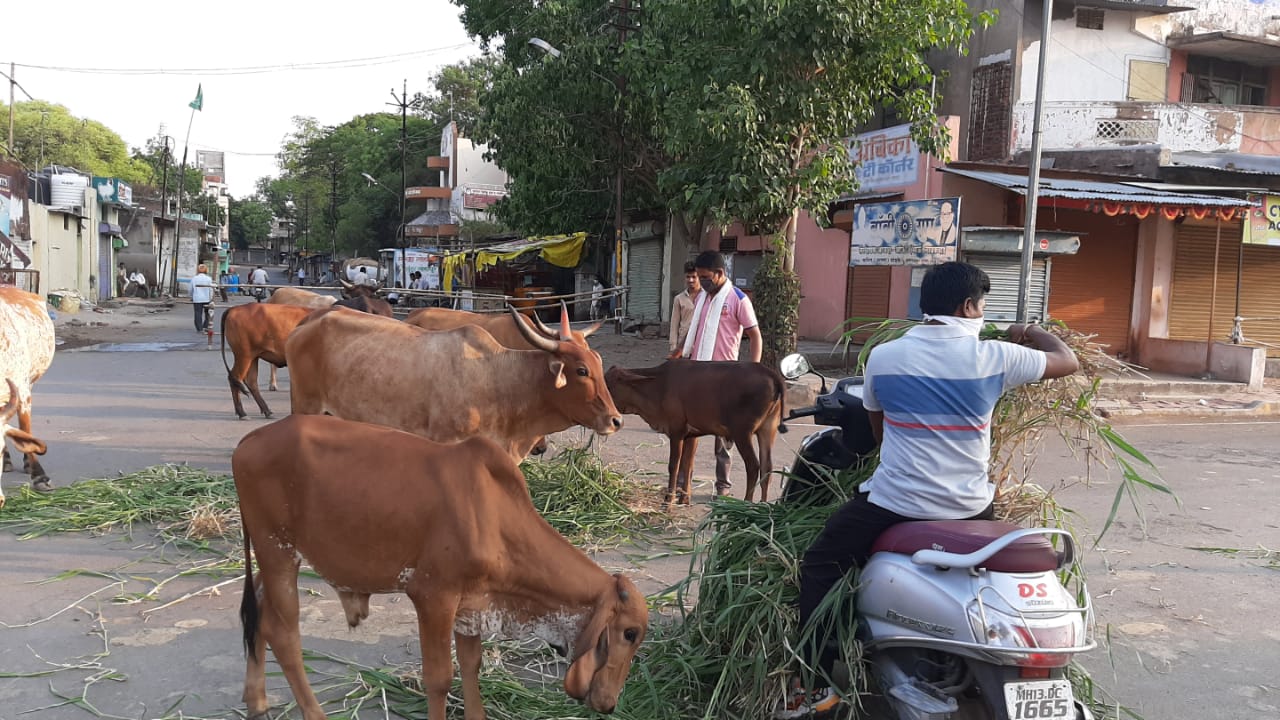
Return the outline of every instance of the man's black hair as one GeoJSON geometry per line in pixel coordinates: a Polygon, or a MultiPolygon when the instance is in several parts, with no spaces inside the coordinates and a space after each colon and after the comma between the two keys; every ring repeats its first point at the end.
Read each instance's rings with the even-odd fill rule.
{"type": "Polygon", "coordinates": [[[699,254],[696,258],[694,264],[695,269],[703,269],[715,271],[725,271],[726,267],[724,257],[720,252],[712,250],[707,250],[699,254]]]}
{"type": "Polygon", "coordinates": [[[693,273],[697,270],[694,261],[686,261],[684,265],[684,273],[687,274],[693,273]]]}
{"type": "Polygon", "coordinates": [[[990,292],[990,279],[983,270],[971,264],[960,262],[946,262],[930,269],[923,278],[920,294],[920,309],[926,315],[954,315],[966,300],[972,300],[976,304],[990,292]]]}

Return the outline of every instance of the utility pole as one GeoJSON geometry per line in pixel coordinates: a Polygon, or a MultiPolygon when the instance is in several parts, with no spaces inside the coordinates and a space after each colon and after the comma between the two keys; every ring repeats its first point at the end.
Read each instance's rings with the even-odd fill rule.
{"type": "Polygon", "coordinates": [[[16,64],[11,61],[9,78],[10,82],[9,107],[9,125],[8,130],[7,153],[10,158],[16,157],[13,150],[15,129],[15,88],[16,84],[15,71],[16,64]]]}
{"type": "Polygon", "coordinates": [[[410,104],[407,95],[407,78],[403,82],[402,93],[398,98],[392,88],[391,95],[396,102],[390,104],[400,107],[402,121],[399,145],[400,149],[401,163],[400,220],[397,230],[397,246],[401,251],[401,283],[404,288],[408,288],[407,273],[407,240],[405,236],[406,216],[407,164],[407,110],[410,104]]]}
{"type": "Polygon", "coordinates": [[[1042,36],[1039,51],[1039,65],[1037,71],[1037,83],[1034,99],[1033,134],[1027,184],[1024,232],[1023,236],[1016,316],[1017,323],[1026,323],[1029,319],[1029,298],[1032,273],[1039,186],[1042,158],[1042,122],[1046,68],[1051,29],[1053,0],[1044,0],[1043,7],[1042,36]]]}
{"type": "Polygon", "coordinates": [[[330,160],[331,187],[331,191],[329,207],[330,211],[331,235],[331,245],[332,249],[331,262],[336,264],[337,258],[337,253],[336,240],[337,234],[336,230],[337,214],[337,186],[338,164],[335,158],[330,160]]]}
{"type": "MultiPolygon", "coordinates": [[[[613,285],[617,287],[622,285],[623,273],[622,258],[623,236],[623,194],[625,139],[623,123],[624,117],[623,99],[626,93],[626,79],[619,70],[615,77],[615,85],[619,95],[618,110],[615,118],[617,163],[614,186],[614,252],[613,285]]],[[[615,7],[619,17],[613,26],[618,30],[618,52],[620,57],[626,41],[628,31],[633,29],[630,14],[640,8],[633,8],[630,0],[619,0],[619,4],[615,7]]]]}

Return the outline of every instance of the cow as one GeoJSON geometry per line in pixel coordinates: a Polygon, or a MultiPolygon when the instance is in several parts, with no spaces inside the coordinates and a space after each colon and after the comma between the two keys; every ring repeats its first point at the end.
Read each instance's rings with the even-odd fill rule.
{"type": "MultiPolygon", "coordinates": [[[[506,348],[517,350],[536,349],[526,338],[518,320],[507,314],[477,313],[441,308],[423,308],[412,311],[404,322],[429,330],[449,330],[467,325],[475,325],[485,330],[506,348]]],[[[587,340],[601,325],[597,324],[582,331],[572,331],[573,342],[587,348],[587,340]]],[[[556,332],[545,326],[536,314],[530,313],[532,321],[541,334],[550,338],[557,338],[556,332]]],[[[529,454],[543,455],[547,449],[547,439],[543,438],[536,442],[529,454]]]]}
{"type": "Polygon", "coordinates": [[[297,581],[300,563],[305,561],[339,593],[349,626],[356,627],[368,614],[369,594],[404,592],[416,608],[429,719],[442,720],[454,672],[450,649],[456,643],[467,719],[485,717],[478,681],[483,635],[495,634],[516,640],[534,636],[568,652],[571,662],[563,683],[566,693],[597,712],[612,712],[649,621],[645,600],[628,577],[608,574],[554,530],[535,510],[516,462],[491,441],[476,436],[454,445],[442,445],[394,429],[323,416],[295,415],[250,432],[233,452],[232,465],[241,514],[246,570],[240,613],[247,659],[243,697],[250,720],[265,719],[269,708],[265,682],[266,647],[269,643],[305,720],[325,718],[308,680],[301,650],[297,581]],[[360,467],[360,492],[353,492],[351,467],[360,467]],[[259,564],[256,579],[250,562],[253,555],[259,564]]]}
{"type": "MultiPolygon", "coordinates": [[[[16,388],[17,403],[15,412],[21,433],[29,438],[32,428],[33,386],[49,368],[55,353],[55,333],[45,300],[41,296],[9,286],[0,286],[0,378],[11,380],[16,388]]],[[[37,457],[41,453],[25,450],[26,440],[20,445],[15,441],[17,448],[24,456],[24,471],[30,475],[33,491],[48,492],[53,489],[51,481],[37,457]]],[[[5,472],[13,469],[7,445],[3,449],[2,467],[5,472]]],[[[6,436],[19,437],[7,431],[6,436]]]]}
{"type": "MultiPolygon", "coordinates": [[[[3,436],[13,442],[18,451],[25,454],[43,455],[46,451],[46,445],[26,431],[9,426],[8,421],[19,411],[19,394],[17,386],[12,379],[5,379],[8,390],[8,398],[4,406],[0,408],[0,424],[3,428],[3,436]]],[[[2,487],[0,487],[0,508],[4,507],[5,501],[2,487]]]]}
{"type": "MultiPolygon", "coordinates": [[[[599,354],[570,340],[545,338],[519,318],[520,326],[536,350],[522,351],[506,349],[480,327],[466,326],[443,332],[428,331],[395,320],[340,311],[317,315],[296,329],[286,344],[286,356],[290,359],[292,412],[296,414],[330,414],[346,419],[390,426],[441,442],[455,442],[474,435],[488,436],[519,459],[527,455],[540,437],[580,424],[607,436],[621,427],[621,419],[608,392],[599,354]]],[[[562,338],[569,338],[567,310],[562,316],[562,338]]]]}
{"type": "Polygon", "coordinates": [[[328,307],[334,304],[339,299],[328,295],[324,295],[299,288],[281,287],[274,292],[267,303],[274,304],[294,305],[308,307],[312,309],[318,309],[328,307]]]}
{"type": "Polygon", "coordinates": [[[761,501],[767,501],[769,480],[772,469],[772,447],[778,432],[787,432],[783,424],[785,381],[778,371],[757,363],[695,361],[679,359],[668,361],[657,367],[634,369],[611,367],[606,374],[607,384],[620,411],[639,415],[654,430],[667,435],[671,442],[668,470],[669,480],[665,503],[691,503],[691,473],[698,437],[712,435],[727,439],[735,445],[744,462],[747,481],[745,499],[752,502],[758,479],[761,486],[761,501]],[[758,442],[758,454],[752,446],[753,437],[758,442]]]}
{"type": "Polygon", "coordinates": [[[332,307],[347,307],[362,312],[388,317],[394,317],[391,304],[386,300],[371,292],[357,292],[334,303],[332,307]]]}
{"type": "Polygon", "coordinates": [[[237,417],[242,420],[247,418],[240,394],[251,395],[265,418],[272,418],[272,413],[258,387],[258,360],[269,362],[272,372],[271,389],[275,389],[275,369],[286,366],[285,343],[290,333],[310,314],[317,311],[304,306],[262,303],[232,306],[222,313],[220,330],[222,355],[237,417]],[[234,365],[228,365],[226,353],[229,343],[234,357],[234,365]]]}

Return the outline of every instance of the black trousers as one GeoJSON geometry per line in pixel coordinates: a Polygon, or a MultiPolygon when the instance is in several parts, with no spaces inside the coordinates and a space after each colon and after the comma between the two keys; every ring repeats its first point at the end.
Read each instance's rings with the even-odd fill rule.
{"type": "MultiPolygon", "coordinates": [[[[861,568],[868,560],[876,540],[883,532],[894,525],[917,519],[903,516],[869,502],[867,493],[859,492],[829,518],[818,538],[805,554],[801,566],[799,605],[800,626],[803,630],[829,591],[855,566],[861,568]]],[[[813,640],[800,646],[802,660],[830,676],[837,652],[824,642],[831,634],[831,628],[819,626],[812,635],[813,640]]],[[[993,505],[989,505],[984,511],[965,520],[988,520],[994,517],[993,505]]]]}

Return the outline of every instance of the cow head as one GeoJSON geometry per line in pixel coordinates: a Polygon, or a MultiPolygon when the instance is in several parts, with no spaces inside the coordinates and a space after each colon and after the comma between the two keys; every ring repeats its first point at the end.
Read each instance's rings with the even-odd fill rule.
{"type": "Polygon", "coordinates": [[[338,279],[343,289],[341,294],[345,298],[356,298],[360,297],[373,298],[377,298],[376,289],[368,285],[362,284],[354,284],[340,278],[338,279]]]}
{"type": "Polygon", "coordinates": [[[615,708],[635,655],[647,631],[648,609],[644,598],[631,581],[623,575],[616,575],[597,600],[592,615],[574,643],[574,657],[564,681],[565,692],[596,712],[611,713],[615,708]]]}
{"type": "Polygon", "coordinates": [[[605,374],[607,386],[616,405],[620,412],[631,414],[646,415],[641,411],[645,398],[655,398],[647,389],[655,380],[654,376],[643,375],[628,369],[613,366],[605,374]]]}
{"type": "Polygon", "coordinates": [[[557,339],[545,337],[532,327],[519,312],[511,308],[513,318],[525,339],[535,348],[549,354],[548,367],[554,379],[555,392],[552,396],[557,409],[576,424],[591,428],[601,435],[609,435],[622,427],[622,419],[606,386],[601,357],[587,346],[585,339],[580,343],[574,340],[569,323],[567,309],[562,307],[561,333],[557,339]]]}

